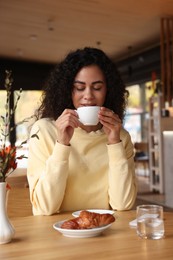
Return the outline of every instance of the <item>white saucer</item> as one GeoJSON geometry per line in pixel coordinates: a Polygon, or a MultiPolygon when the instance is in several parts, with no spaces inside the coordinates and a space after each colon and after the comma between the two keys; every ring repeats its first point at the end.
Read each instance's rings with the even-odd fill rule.
{"type": "Polygon", "coordinates": [[[61,226],[65,220],[58,222],[53,225],[53,228],[63,234],[64,236],[74,238],[84,238],[95,237],[101,235],[102,232],[107,229],[112,225],[112,223],[105,226],[100,227],[96,228],[86,229],[65,229],[61,228],[61,226]]]}
{"type": "MultiPolygon", "coordinates": [[[[111,210],[99,209],[87,209],[87,211],[101,214],[111,214],[111,215],[115,214],[115,211],[111,210]]],[[[84,210],[81,210],[77,211],[72,213],[72,214],[74,217],[78,217],[81,211],[82,211],[84,210]]]]}

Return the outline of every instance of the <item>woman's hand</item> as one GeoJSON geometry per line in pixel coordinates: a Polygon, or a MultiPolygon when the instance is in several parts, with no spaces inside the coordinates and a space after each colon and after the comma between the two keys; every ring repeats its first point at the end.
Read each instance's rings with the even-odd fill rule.
{"type": "Polygon", "coordinates": [[[74,128],[76,128],[79,126],[79,122],[77,112],[74,110],[69,109],[65,109],[61,115],[60,115],[56,121],[56,125],[58,134],[57,141],[62,144],[67,145],[69,145],[74,132],[74,128]]]}
{"type": "Polygon", "coordinates": [[[108,138],[108,144],[112,144],[119,143],[120,141],[120,132],[122,125],[122,123],[118,115],[116,114],[112,111],[104,107],[101,107],[101,108],[98,115],[99,117],[100,122],[103,126],[103,129],[108,138]]]}

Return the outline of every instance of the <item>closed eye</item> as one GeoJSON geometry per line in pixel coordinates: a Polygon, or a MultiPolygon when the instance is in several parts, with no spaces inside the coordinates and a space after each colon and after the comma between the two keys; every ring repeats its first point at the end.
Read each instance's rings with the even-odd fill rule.
{"type": "Polygon", "coordinates": [[[98,90],[102,90],[100,89],[104,86],[101,84],[97,84],[93,86],[93,89],[97,91],[98,90]]]}
{"type": "Polygon", "coordinates": [[[74,84],[73,89],[79,91],[83,91],[85,88],[86,87],[82,84],[74,84]]]}

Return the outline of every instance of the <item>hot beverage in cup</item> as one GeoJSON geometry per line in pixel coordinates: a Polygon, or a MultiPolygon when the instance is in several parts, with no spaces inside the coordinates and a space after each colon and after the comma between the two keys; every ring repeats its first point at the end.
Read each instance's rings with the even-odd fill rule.
{"type": "Polygon", "coordinates": [[[98,115],[98,111],[99,113],[100,107],[98,106],[82,106],[84,107],[80,107],[76,110],[77,112],[79,117],[79,121],[84,125],[97,125],[99,122],[98,115]]]}

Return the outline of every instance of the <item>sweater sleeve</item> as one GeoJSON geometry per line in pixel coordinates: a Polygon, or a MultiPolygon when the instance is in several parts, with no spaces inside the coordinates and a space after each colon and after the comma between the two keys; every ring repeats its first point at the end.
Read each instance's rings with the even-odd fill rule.
{"type": "Polygon", "coordinates": [[[68,174],[68,160],[70,151],[70,147],[62,145],[56,142],[56,133],[54,133],[54,129],[50,123],[41,126],[37,122],[33,127],[31,131],[31,136],[37,132],[38,138],[30,138],[29,147],[29,154],[27,174],[29,184],[30,192],[30,198],[32,203],[34,215],[50,215],[59,211],[64,196],[68,174]]]}
{"type": "Polygon", "coordinates": [[[134,152],[133,145],[131,141],[130,135],[124,130],[122,133],[122,139],[123,141],[117,144],[111,145],[107,145],[108,149],[109,163],[109,191],[108,189],[110,205],[114,210],[126,210],[131,209],[135,201],[137,193],[137,189],[135,173],[134,162],[134,152]]]}

